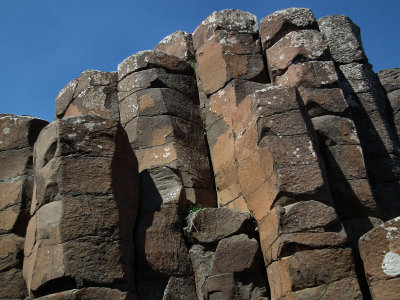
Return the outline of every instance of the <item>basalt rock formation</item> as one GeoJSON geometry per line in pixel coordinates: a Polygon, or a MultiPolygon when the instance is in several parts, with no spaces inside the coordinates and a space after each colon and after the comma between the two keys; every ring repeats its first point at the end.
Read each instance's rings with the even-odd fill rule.
{"type": "Polygon", "coordinates": [[[400,299],[400,69],[392,69],[374,73],[362,46],[359,27],[346,16],[328,16],[316,21],[311,9],[291,8],[275,12],[259,21],[254,14],[237,10],[214,12],[201,23],[193,34],[178,31],[163,39],[154,49],[133,54],[119,64],[116,72],[86,71],[67,85],[55,99],[56,119],[52,123],[26,116],[0,114],[0,299],[133,299],[148,300],[197,299],[201,300],[236,299],[400,299]]]}

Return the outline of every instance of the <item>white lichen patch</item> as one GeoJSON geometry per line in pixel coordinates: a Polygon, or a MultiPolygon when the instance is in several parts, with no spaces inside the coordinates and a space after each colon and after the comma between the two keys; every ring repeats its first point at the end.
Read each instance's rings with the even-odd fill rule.
{"type": "Polygon", "coordinates": [[[68,134],[68,138],[70,139],[74,139],[77,135],[76,133],[70,133],[72,134],[68,134]]]}
{"type": "Polygon", "coordinates": [[[102,145],[98,145],[97,146],[99,149],[103,149],[103,146],[102,145]]]}
{"type": "Polygon", "coordinates": [[[312,142],[313,141],[309,141],[309,145],[308,148],[310,151],[313,157],[316,157],[316,152],[315,154],[314,148],[312,142]]]}
{"type": "Polygon", "coordinates": [[[398,232],[398,228],[396,227],[385,227],[382,229],[386,229],[384,230],[388,231],[386,237],[388,240],[392,240],[400,237],[397,233],[398,236],[394,236],[394,234],[398,232]]]}
{"type": "Polygon", "coordinates": [[[84,125],[89,131],[93,131],[94,129],[95,123],[89,122],[90,123],[85,123],[84,125]]]}
{"type": "Polygon", "coordinates": [[[400,256],[396,253],[389,251],[391,252],[386,253],[381,267],[384,273],[389,276],[396,276],[400,275],[400,256]]]}
{"type": "Polygon", "coordinates": [[[5,127],[3,130],[3,133],[6,135],[10,133],[10,128],[9,127],[5,127]]]}

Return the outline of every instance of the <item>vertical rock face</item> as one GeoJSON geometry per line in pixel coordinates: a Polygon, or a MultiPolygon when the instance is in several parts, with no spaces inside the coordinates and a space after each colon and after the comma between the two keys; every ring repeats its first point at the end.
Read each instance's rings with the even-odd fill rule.
{"type": "Polygon", "coordinates": [[[119,78],[118,91],[121,122],[128,134],[131,145],[137,155],[140,171],[157,166],[167,166],[177,170],[182,178],[188,200],[193,203],[197,203],[207,206],[213,206],[215,202],[213,194],[211,179],[212,178],[198,105],[198,95],[192,67],[184,61],[176,57],[160,52],[146,51],[130,56],[119,65],[119,78]]]}
{"type": "Polygon", "coordinates": [[[188,225],[185,229],[188,238],[191,244],[190,254],[195,276],[197,299],[267,299],[266,277],[263,269],[260,248],[255,237],[255,227],[250,214],[227,208],[206,208],[189,215],[187,219],[188,225]]]}
{"type": "Polygon", "coordinates": [[[79,78],[73,79],[59,94],[56,98],[56,114],[58,118],[74,116],[93,115],[108,119],[117,120],[119,119],[117,96],[117,72],[106,72],[91,70],[89,70],[82,73],[79,78]]]}
{"type": "Polygon", "coordinates": [[[373,229],[361,237],[359,241],[359,246],[361,255],[364,265],[365,271],[372,297],[372,299],[395,299],[400,293],[400,287],[399,283],[400,279],[400,219],[398,216],[397,218],[390,220],[379,226],[373,229]]]}
{"type": "Polygon", "coordinates": [[[40,131],[47,123],[46,121],[26,116],[20,116],[1,114],[0,119],[0,232],[0,299],[23,299],[28,295],[25,283],[22,274],[22,269],[24,245],[24,240],[29,218],[29,210],[28,206],[31,201],[33,184],[33,172],[32,167],[33,157],[33,146],[38,136],[40,131]]]}
{"type": "Polygon", "coordinates": [[[31,206],[31,218],[29,222],[25,243],[24,276],[31,297],[38,297],[71,289],[95,286],[111,287],[125,291],[134,291],[133,272],[133,232],[138,206],[138,182],[136,158],[130,148],[126,135],[117,122],[86,116],[55,121],[43,129],[36,143],[34,156],[35,172],[34,191],[31,206]]]}
{"type": "MultiPolygon", "coordinates": [[[[136,229],[137,258],[138,264],[136,269],[139,297],[145,299],[170,299],[181,285],[187,290],[194,289],[193,274],[187,248],[181,232],[182,220],[188,205],[216,206],[212,177],[199,109],[199,101],[195,78],[192,67],[182,59],[167,53],[180,54],[181,40],[174,36],[158,46],[158,51],[141,52],[128,58],[119,65],[119,102],[121,122],[128,134],[130,143],[138,158],[139,171],[141,172],[141,208],[136,229]]],[[[180,293],[186,293],[183,289],[180,293]]]]}
{"type": "Polygon", "coordinates": [[[396,130],[398,136],[400,132],[400,113],[399,115],[400,107],[400,68],[395,69],[388,69],[380,71],[377,75],[378,75],[380,81],[384,88],[385,88],[390,105],[393,111],[393,120],[396,130]]]}
{"type": "Polygon", "coordinates": [[[224,10],[212,14],[201,23],[193,34],[193,41],[196,54],[196,67],[197,81],[201,98],[202,117],[205,124],[213,167],[217,191],[218,205],[223,206],[227,205],[242,210],[247,210],[238,181],[237,166],[234,155],[234,136],[232,130],[232,116],[240,102],[248,95],[257,89],[262,88],[267,81],[258,33],[257,18],[252,14],[236,10],[224,10]]]}
{"type": "Polygon", "coordinates": [[[326,16],[318,21],[321,31],[327,39],[330,47],[333,59],[337,66],[340,83],[351,112],[358,134],[365,158],[366,169],[371,183],[372,191],[377,203],[380,214],[385,220],[400,215],[400,208],[398,199],[399,189],[399,139],[398,135],[392,126],[392,115],[387,96],[378,79],[368,62],[362,47],[359,28],[347,16],[326,16]]]}
{"type": "Polygon", "coordinates": [[[390,69],[374,74],[362,47],[359,28],[347,16],[328,16],[317,21],[309,8],[290,8],[275,12],[261,20],[260,29],[254,14],[233,9],[214,12],[199,25],[193,34],[178,31],[164,38],[153,50],[136,53],[119,64],[117,72],[86,71],[67,85],[56,98],[56,121],[47,126],[47,122],[29,117],[0,114],[0,299],[138,299],[142,300],[203,299],[394,299],[399,295],[400,261],[399,239],[400,191],[399,143],[400,113],[400,69],[390,69]]]}

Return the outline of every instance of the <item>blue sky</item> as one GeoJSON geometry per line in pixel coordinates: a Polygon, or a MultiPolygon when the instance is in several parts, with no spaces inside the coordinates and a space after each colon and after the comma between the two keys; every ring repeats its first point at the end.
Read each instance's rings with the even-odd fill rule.
{"type": "Polygon", "coordinates": [[[234,8],[245,10],[257,15],[259,20],[277,10],[294,6],[311,8],[317,18],[334,14],[346,14],[360,26],[365,50],[375,71],[387,68],[400,67],[400,17],[400,0],[394,0],[345,0],[293,1],[287,0],[263,1],[241,0],[219,1],[167,0],[161,1],[91,0],[0,0],[0,78],[1,104],[0,113],[27,114],[51,121],[54,117],[54,100],[59,91],[71,80],[87,69],[114,71],[123,59],[138,51],[151,49],[165,36],[178,30],[193,32],[200,22],[215,10],[234,8]]]}

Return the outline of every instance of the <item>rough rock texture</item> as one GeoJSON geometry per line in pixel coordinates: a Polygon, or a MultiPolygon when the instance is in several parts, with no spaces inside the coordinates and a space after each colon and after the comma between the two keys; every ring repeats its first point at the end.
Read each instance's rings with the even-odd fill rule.
{"type": "Polygon", "coordinates": [[[188,225],[185,229],[191,245],[190,254],[195,276],[197,299],[258,299],[267,295],[266,281],[259,244],[256,238],[256,233],[250,214],[227,208],[207,208],[191,214],[187,218],[188,225]],[[228,223],[221,223],[224,219],[228,223]]]}
{"type": "Polygon", "coordinates": [[[398,136],[400,133],[400,67],[395,69],[388,69],[378,72],[378,76],[380,81],[384,88],[385,88],[390,105],[393,111],[393,120],[396,130],[398,136]]]}
{"type": "Polygon", "coordinates": [[[89,70],[82,73],[79,78],[73,79],[59,94],[56,98],[56,114],[58,118],[64,118],[72,116],[93,115],[108,119],[117,120],[119,119],[117,96],[117,72],[105,72],[93,70],[89,70]]]}
{"type": "Polygon", "coordinates": [[[0,299],[23,299],[28,295],[25,283],[22,274],[22,269],[24,245],[24,239],[29,219],[29,210],[28,206],[32,199],[33,179],[33,146],[41,130],[48,122],[27,116],[0,115],[0,164],[1,168],[0,173],[0,299]]]}
{"type": "Polygon", "coordinates": [[[366,233],[359,239],[359,246],[361,257],[363,261],[365,272],[371,293],[372,299],[396,299],[400,293],[400,219],[398,216],[397,218],[390,220],[366,233]]]}
{"type": "Polygon", "coordinates": [[[24,275],[30,296],[35,298],[49,294],[70,289],[94,286],[112,287],[128,291],[134,291],[133,272],[133,232],[138,206],[138,182],[136,158],[129,146],[127,137],[117,122],[89,116],[69,118],[55,121],[43,129],[35,145],[34,156],[35,171],[34,190],[31,206],[31,218],[28,225],[24,251],[24,275]]]}
{"type": "Polygon", "coordinates": [[[190,202],[208,206],[215,206],[212,177],[198,104],[199,102],[193,70],[188,63],[173,56],[159,52],[147,51],[132,55],[119,65],[118,75],[120,79],[118,86],[119,104],[121,122],[127,132],[132,147],[138,159],[139,172],[155,166],[167,166],[177,171],[181,177],[185,188],[187,198],[190,202]],[[148,65],[146,61],[155,62],[148,65]]]}
{"type": "Polygon", "coordinates": [[[67,85],[56,98],[56,120],[51,124],[29,117],[0,114],[0,299],[74,299],[207,300],[230,299],[397,299],[399,292],[400,139],[400,69],[390,69],[374,74],[362,47],[359,28],[347,16],[328,16],[317,21],[309,8],[290,8],[275,12],[261,20],[260,30],[255,15],[235,9],[214,12],[199,25],[193,34],[178,31],[166,37],[152,50],[139,52],[123,60],[116,72],[86,71],[67,85]]]}
{"type": "Polygon", "coordinates": [[[372,191],[381,217],[386,220],[400,215],[400,204],[398,197],[400,189],[399,182],[399,137],[396,131],[392,126],[393,117],[387,96],[377,76],[373,73],[372,68],[368,63],[362,47],[359,28],[346,16],[328,16],[318,21],[321,31],[327,38],[333,59],[336,64],[340,83],[349,106],[363,151],[367,173],[370,180],[372,191]]]}
{"type": "Polygon", "coordinates": [[[215,179],[217,194],[217,201],[220,206],[227,206],[245,211],[248,211],[242,195],[237,172],[237,163],[234,156],[234,136],[232,130],[232,116],[240,102],[247,96],[256,90],[263,87],[268,81],[265,70],[260,42],[258,35],[257,20],[255,16],[249,13],[236,10],[224,10],[219,12],[215,12],[205,19],[198,27],[193,34],[193,41],[196,54],[196,72],[200,98],[201,114],[205,125],[215,179]]]}
{"type": "Polygon", "coordinates": [[[194,62],[195,57],[192,39],[192,35],[189,33],[181,31],[178,31],[166,37],[162,40],[160,42],[153,50],[166,53],[172,55],[189,62],[194,62]]]}

